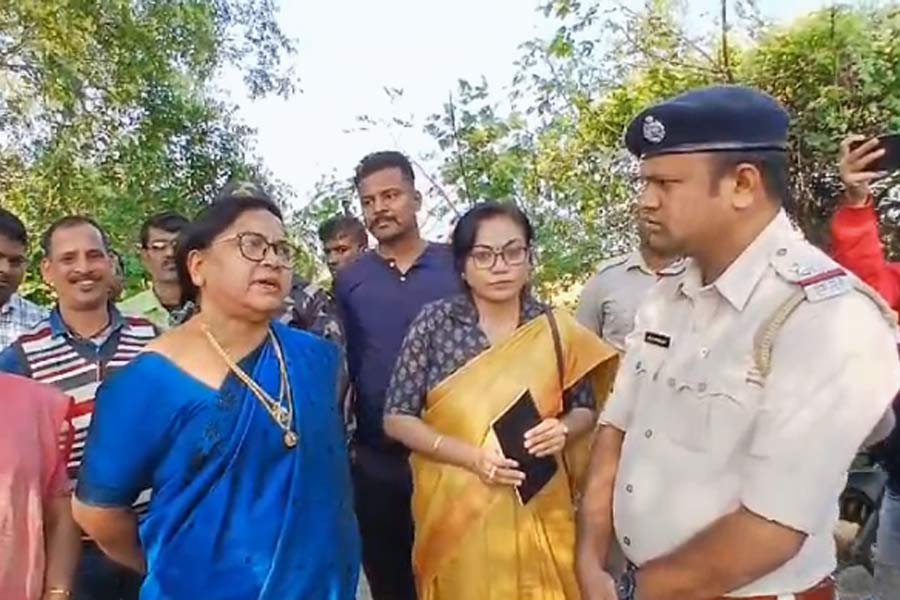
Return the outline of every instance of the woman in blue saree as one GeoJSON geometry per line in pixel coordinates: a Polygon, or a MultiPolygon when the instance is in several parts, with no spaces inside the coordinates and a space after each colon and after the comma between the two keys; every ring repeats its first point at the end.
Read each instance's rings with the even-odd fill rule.
{"type": "Polygon", "coordinates": [[[338,399],[339,351],[331,343],[273,322],[289,290],[293,252],[286,238],[280,210],[255,186],[247,184],[227,190],[197,218],[181,242],[177,258],[185,299],[198,301],[199,314],[152,343],[142,355],[106,382],[100,389],[74,503],[76,520],[110,557],[145,574],[141,600],[348,600],[355,597],[359,560],[359,545],[338,399]],[[139,525],[129,505],[146,487],[154,490],[148,513],[139,525]]]}

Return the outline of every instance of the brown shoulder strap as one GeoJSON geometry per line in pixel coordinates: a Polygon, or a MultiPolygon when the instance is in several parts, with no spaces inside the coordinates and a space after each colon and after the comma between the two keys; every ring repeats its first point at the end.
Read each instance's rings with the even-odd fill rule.
{"type": "Polygon", "coordinates": [[[549,307],[544,310],[548,320],[553,340],[560,388],[561,392],[565,390],[564,383],[564,362],[561,339],[557,322],[552,310],[549,307]]]}

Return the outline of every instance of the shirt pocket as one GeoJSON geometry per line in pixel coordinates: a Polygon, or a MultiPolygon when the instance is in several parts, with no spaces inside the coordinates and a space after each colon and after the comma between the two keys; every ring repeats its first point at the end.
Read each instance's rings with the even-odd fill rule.
{"type": "Polygon", "coordinates": [[[747,381],[745,373],[727,370],[716,373],[709,373],[708,377],[689,376],[681,378],[674,376],[667,379],[665,385],[672,390],[671,401],[667,402],[664,412],[666,416],[666,430],[672,442],[689,450],[713,453],[722,460],[728,460],[735,449],[743,443],[753,423],[762,396],[759,387],[747,381]]]}

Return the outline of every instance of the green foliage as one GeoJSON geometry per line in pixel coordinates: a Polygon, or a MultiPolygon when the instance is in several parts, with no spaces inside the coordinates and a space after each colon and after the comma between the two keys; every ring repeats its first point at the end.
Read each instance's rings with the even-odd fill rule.
{"type": "MultiPolygon", "coordinates": [[[[635,162],[623,152],[621,138],[627,123],[641,108],[693,87],[731,82],[756,86],[778,97],[792,113],[791,150],[794,201],[789,209],[813,241],[825,244],[828,219],[839,190],[835,166],[839,141],[849,132],[877,133],[900,130],[900,12],[895,7],[838,7],[814,13],[782,28],[765,23],[751,1],[736,2],[736,16],[727,14],[708,31],[690,35],[685,20],[687,2],[648,0],[639,12],[620,5],[609,10],[600,1],[550,0],[539,7],[545,14],[561,23],[551,39],[526,41],[509,96],[500,104],[485,81],[475,84],[460,80],[456,93],[425,126],[440,148],[441,175],[468,204],[482,200],[511,200],[523,206],[535,219],[540,257],[538,283],[548,293],[585,278],[601,258],[632,245],[631,210],[635,196],[635,162]]],[[[881,204],[894,250],[900,250],[894,180],[882,184],[881,204]]]]}
{"type": "Polygon", "coordinates": [[[294,50],[275,22],[276,9],[272,0],[0,0],[0,203],[19,214],[36,235],[60,215],[80,213],[94,217],[106,227],[115,246],[126,255],[129,288],[140,286],[141,277],[133,251],[140,223],[152,213],[171,208],[191,215],[231,177],[269,178],[252,151],[252,131],[235,118],[235,107],[220,99],[212,82],[224,69],[239,69],[252,96],[293,93],[294,77],[280,62],[294,50]]]}

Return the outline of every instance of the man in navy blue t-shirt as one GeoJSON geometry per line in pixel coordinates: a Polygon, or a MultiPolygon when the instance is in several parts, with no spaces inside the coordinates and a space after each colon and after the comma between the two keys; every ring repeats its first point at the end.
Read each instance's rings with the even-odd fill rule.
{"type": "Polygon", "coordinates": [[[364,158],[357,167],[354,181],[359,195],[366,226],[379,243],[376,249],[361,256],[337,276],[336,295],[346,331],[349,370],[357,395],[355,410],[357,421],[353,472],[356,495],[356,508],[363,541],[363,562],[374,600],[413,600],[416,596],[411,561],[413,526],[410,508],[412,484],[406,448],[386,437],[382,428],[385,394],[401,344],[411,323],[425,304],[461,292],[462,286],[448,246],[429,242],[421,238],[416,215],[423,199],[414,184],[415,175],[409,160],[399,152],[377,152],[364,158]]]}

